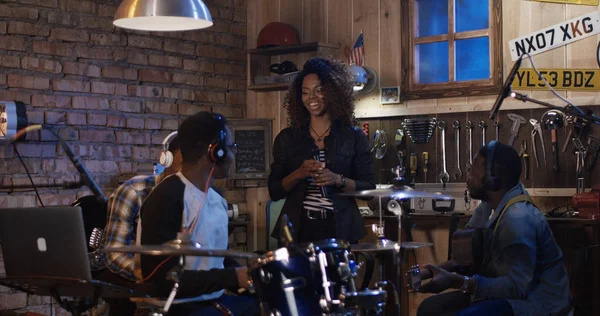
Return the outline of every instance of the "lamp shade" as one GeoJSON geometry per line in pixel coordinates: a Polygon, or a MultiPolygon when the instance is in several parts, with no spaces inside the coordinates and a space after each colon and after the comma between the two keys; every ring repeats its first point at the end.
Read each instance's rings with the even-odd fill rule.
{"type": "Polygon", "coordinates": [[[124,0],[119,7],[115,15],[113,24],[118,27],[135,30],[152,31],[182,31],[206,28],[213,25],[212,17],[208,9],[202,0],[124,0]]]}

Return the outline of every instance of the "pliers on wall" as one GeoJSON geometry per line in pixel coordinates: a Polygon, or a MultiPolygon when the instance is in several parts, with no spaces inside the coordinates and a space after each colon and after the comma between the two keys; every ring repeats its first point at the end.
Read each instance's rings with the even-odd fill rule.
{"type": "Polygon", "coordinates": [[[534,154],[536,162],[536,165],[539,169],[539,160],[537,152],[537,148],[535,138],[536,134],[538,134],[542,148],[542,150],[544,161],[544,165],[547,165],[546,154],[544,144],[542,131],[540,123],[535,119],[531,118],[529,121],[530,123],[533,127],[531,134],[531,140],[534,154]]]}

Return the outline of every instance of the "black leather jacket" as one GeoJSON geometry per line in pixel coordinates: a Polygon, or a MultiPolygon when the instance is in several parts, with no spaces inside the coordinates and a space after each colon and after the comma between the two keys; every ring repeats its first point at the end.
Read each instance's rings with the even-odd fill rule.
{"type": "MultiPolygon", "coordinates": [[[[288,193],[282,186],[282,180],[296,169],[300,167],[304,160],[313,159],[313,153],[316,145],[310,134],[309,126],[299,128],[289,127],[281,131],[276,137],[273,148],[273,160],[268,182],[268,188],[271,199],[275,201],[286,198],[282,212],[273,231],[272,236],[278,238],[283,214],[287,215],[294,228],[294,239],[299,231],[301,215],[306,187],[308,186],[308,180],[303,180],[288,193]]],[[[345,126],[335,121],[329,135],[324,140],[326,151],[326,167],[336,174],[342,174],[346,177],[355,181],[357,190],[375,189],[373,160],[368,140],[361,129],[357,127],[345,126]]],[[[341,190],[334,186],[328,186],[328,193],[333,203],[336,214],[336,238],[347,241],[357,241],[366,235],[366,229],[354,198],[338,196],[341,190]]]]}

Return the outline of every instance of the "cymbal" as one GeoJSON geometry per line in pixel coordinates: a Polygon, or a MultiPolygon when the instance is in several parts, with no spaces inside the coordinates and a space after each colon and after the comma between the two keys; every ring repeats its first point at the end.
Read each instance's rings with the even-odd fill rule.
{"type": "Polygon", "coordinates": [[[362,243],[351,245],[351,251],[364,252],[369,252],[378,253],[392,251],[399,251],[400,247],[404,249],[416,249],[426,247],[430,247],[434,245],[432,243],[420,242],[403,242],[399,245],[398,243],[388,241],[382,244],[378,242],[376,243],[362,243]]]}
{"type": "Polygon", "coordinates": [[[395,242],[385,239],[381,239],[374,243],[366,243],[352,244],[350,250],[350,251],[365,252],[372,252],[376,253],[383,252],[399,252],[400,246],[395,242]]]}
{"type": "Polygon", "coordinates": [[[454,199],[453,197],[439,193],[433,193],[415,190],[408,186],[398,186],[382,189],[377,189],[369,190],[355,191],[340,193],[339,196],[358,197],[386,197],[398,199],[421,198],[428,198],[446,200],[450,200],[454,199]]]}
{"type": "Polygon", "coordinates": [[[401,244],[402,248],[407,249],[417,249],[427,247],[432,247],[433,245],[433,243],[425,242],[402,242],[401,244]]]}
{"type": "Polygon", "coordinates": [[[232,250],[214,249],[201,248],[193,245],[180,245],[167,244],[163,245],[151,245],[135,246],[113,247],[104,249],[105,252],[135,253],[137,254],[161,256],[189,256],[212,257],[225,257],[241,259],[249,259],[258,258],[258,254],[236,251],[232,250]]]}

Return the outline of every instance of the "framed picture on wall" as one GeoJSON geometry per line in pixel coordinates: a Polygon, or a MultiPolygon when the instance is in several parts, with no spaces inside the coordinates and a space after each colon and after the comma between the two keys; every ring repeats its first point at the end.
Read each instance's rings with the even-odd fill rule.
{"type": "Polygon", "coordinates": [[[380,90],[380,103],[383,104],[391,104],[400,103],[400,90],[399,86],[394,86],[392,87],[381,87],[380,90]]]}

